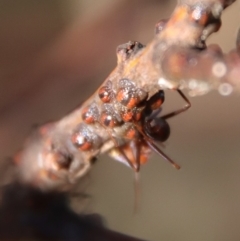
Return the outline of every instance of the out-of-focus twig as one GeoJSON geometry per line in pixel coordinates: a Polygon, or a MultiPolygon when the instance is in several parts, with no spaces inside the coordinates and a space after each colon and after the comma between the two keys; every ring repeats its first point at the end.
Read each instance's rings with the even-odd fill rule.
{"type": "Polygon", "coordinates": [[[96,214],[86,215],[79,215],[70,210],[68,197],[66,193],[59,193],[55,192],[45,193],[37,189],[17,183],[13,183],[2,190],[2,200],[0,210],[0,240],[4,241],[15,240],[47,240],[56,241],[54,240],[71,241],[79,240],[86,241],[102,241],[100,240],[109,241],[142,241],[139,239],[109,230],[104,227],[102,217],[96,214]]]}

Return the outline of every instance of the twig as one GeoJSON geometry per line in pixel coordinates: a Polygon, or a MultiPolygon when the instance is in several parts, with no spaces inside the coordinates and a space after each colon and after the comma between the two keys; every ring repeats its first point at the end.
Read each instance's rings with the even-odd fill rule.
{"type": "MultiPolygon", "coordinates": [[[[114,93],[119,87],[119,81],[125,79],[130,80],[138,90],[147,93],[149,99],[160,89],[172,89],[187,88],[191,95],[205,94],[212,89],[219,89],[222,94],[231,94],[232,88],[239,89],[239,83],[238,79],[240,66],[239,55],[239,37],[237,43],[237,49],[224,55],[218,46],[206,47],[205,41],[208,36],[219,29],[221,22],[221,12],[235,1],[217,0],[193,1],[179,1],[179,2],[171,17],[168,21],[162,21],[156,25],[156,37],[145,47],[137,42],[129,42],[117,48],[118,65],[100,87],[110,86],[114,93]]],[[[102,110],[106,107],[102,102],[97,90],[83,105],[59,121],[42,126],[28,139],[22,151],[14,158],[22,181],[44,188],[65,189],[89,171],[96,156],[111,149],[116,144],[110,134],[112,128],[104,128],[99,120],[99,116],[94,112],[96,120],[89,128],[85,128],[83,117],[84,109],[91,104],[97,106],[97,110],[102,110]],[[80,130],[89,133],[95,146],[90,151],[80,150],[73,145],[73,135],[80,130]]],[[[122,133],[125,127],[125,123],[117,128],[117,133],[122,133]]],[[[119,105],[112,105],[113,111],[121,112],[119,105]]],[[[88,139],[85,144],[92,144],[88,139]]],[[[88,145],[83,147],[87,149],[88,145]]]]}

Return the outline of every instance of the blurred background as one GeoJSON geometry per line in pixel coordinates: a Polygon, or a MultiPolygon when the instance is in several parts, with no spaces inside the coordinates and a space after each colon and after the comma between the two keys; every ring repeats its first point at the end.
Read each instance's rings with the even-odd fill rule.
{"type": "MultiPolygon", "coordinates": [[[[2,162],[20,148],[24,140],[34,125],[60,118],[73,109],[91,95],[116,65],[115,50],[117,46],[130,40],[137,40],[144,44],[148,43],[153,37],[155,23],[162,18],[168,18],[177,1],[149,0],[95,0],[42,0],[0,1],[0,145],[1,149],[0,156],[2,162]]],[[[216,91],[205,96],[190,98],[193,106],[189,111],[170,120],[172,134],[166,144],[165,152],[183,167],[180,171],[176,171],[159,157],[153,154],[151,160],[141,169],[139,209],[134,215],[134,173],[129,169],[103,155],[90,173],[87,191],[91,196],[86,205],[85,212],[96,212],[104,217],[109,228],[147,240],[210,241],[240,240],[240,131],[239,92],[227,97],[220,96],[216,91]]],[[[236,35],[239,25],[240,2],[236,3],[224,12],[222,30],[208,40],[212,43],[218,43],[226,52],[234,47],[236,35]]],[[[183,104],[176,92],[167,91],[164,113],[177,109],[183,104]]],[[[73,205],[77,210],[77,202],[73,205]]]]}

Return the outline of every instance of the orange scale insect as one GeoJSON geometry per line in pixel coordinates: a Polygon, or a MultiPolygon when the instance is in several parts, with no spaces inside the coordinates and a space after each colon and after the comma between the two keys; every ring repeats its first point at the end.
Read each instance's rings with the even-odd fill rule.
{"type": "Polygon", "coordinates": [[[120,123],[118,121],[114,116],[106,112],[102,112],[100,119],[101,124],[107,127],[113,128],[119,126],[120,123]]]}
{"type": "Polygon", "coordinates": [[[98,108],[95,103],[92,103],[92,104],[86,107],[82,110],[82,117],[83,121],[87,124],[91,124],[95,123],[98,119],[99,115],[99,111],[98,108]]]}
{"type": "Polygon", "coordinates": [[[102,143],[101,139],[92,129],[88,128],[88,126],[84,124],[80,124],[75,130],[72,135],[71,138],[71,140],[75,147],[80,150],[84,151],[88,151],[93,150],[99,147],[102,143]]]}
{"type": "Polygon", "coordinates": [[[134,111],[134,116],[133,117],[135,121],[140,121],[142,117],[142,111],[141,111],[137,109],[137,110],[134,111]]]}
{"type": "Polygon", "coordinates": [[[123,113],[121,116],[124,122],[128,122],[132,120],[133,115],[134,114],[130,111],[123,113]]]}
{"type": "Polygon", "coordinates": [[[107,103],[111,101],[111,95],[108,90],[106,86],[104,86],[100,88],[98,92],[99,98],[103,101],[101,102],[107,103]]]}
{"type": "Polygon", "coordinates": [[[112,127],[116,126],[116,124],[111,115],[110,115],[105,112],[104,111],[101,115],[100,120],[101,124],[102,124],[107,127],[112,127]]]}
{"type": "Polygon", "coordinates": [[[137,121],[137,122],[141,120],[142,116],[142,109],[138,108],[134,107],[136,108],[130,109],[126,109],[122,110],[120,115],[121,115],[122,120],[125,122],[133,122],[137,121]]]}
{"type": "Polygon", "coordinates": [[[128,108],[129,109],[131,109],[140,105],[141,104],[145,104],[146,99],[147,101],[148,94],[145,90],[138,88],[135,86],[134,82],[133,82],[126,78],[119,80],[118,87],[119,88],[116,95],[116,100],[124,106],[128,108]]]}
{"type": "Polygon", "coordinates": [[[122,120],[120,116],[115,109],[111,104],[104,104],[103,106],[104,110],[102,112],[100,116],[100,122],[103,126],[113,128],[121,125],[122,124],[122,120]]]}
{"type": "Polygon", "coordinates": [[[104,86],[100,87],[98,91],[98,95],[102,102],[107,103],[111,102],[114,96],[114,94],[112,88],[112,83],[113,82],[109,81],[104,86]]]}
{"type": "Polygon", "coordinates": [[[125,110],[121,112],[121,117],[124,122],[128,122],[132,121],[134,114],[132,110],[125,110]]]}
{"type": "Polygon", "coordinates": [[[80,133],[77,133],[73,134],[71,139],[73,144],[79,149],[82,151],[87,151],[91,150],[93,145],[92,144],[89,140],[80,133]]]}
{"type": "Polygon", "coordinates": [[[128,128],[124,134],[124,136],[128,139],[135,139],[139,137],[139,134],[137,130],[132,126],[129,128],[128,128]]]}
{"type": "Polygon", "coordinates": [[[134,93],[135,92],[133,92],[127,88],[123,88],[119,90],[116,96],[117,101],[128,108],[131,109],[137,106],[140,100],[139,99],[134,93]]]}
{"type": "Polygon", "coordinates": [[[83,109],[82,114],[82,118],[85,123],[90,124],[94,123],[95,122],[94,117],[89,111],[89,107],[87,107],[83,109]]]}

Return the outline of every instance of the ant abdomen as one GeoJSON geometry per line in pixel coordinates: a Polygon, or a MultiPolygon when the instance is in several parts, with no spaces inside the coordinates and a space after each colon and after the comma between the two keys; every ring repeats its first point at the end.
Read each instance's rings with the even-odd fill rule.
{"type": "Polygon", "coordinates": [[[150,120],[146,120],[143,126],[145,132],[147,136],[155,141],[165,142],[169,137],[170,135],[170,127],[167,121],[164,119],[160,117],[150,120]]]}

